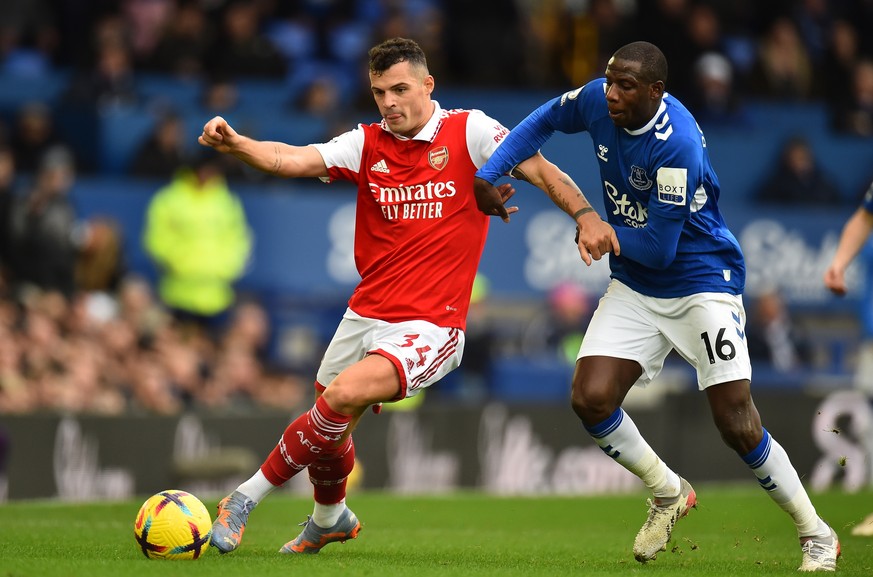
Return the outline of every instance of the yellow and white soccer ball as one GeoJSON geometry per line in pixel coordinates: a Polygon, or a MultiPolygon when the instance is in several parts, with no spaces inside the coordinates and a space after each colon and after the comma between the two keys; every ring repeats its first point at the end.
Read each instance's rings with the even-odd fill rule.
{"type": "Polygon", "coordinates": [[[208,549],[211,535],[212,519],[204,504],[195,496],[182,490],[166,490],[152,496],[144,502],[137,515],[134,526],[134,533],[137,544],[144,555],[151,559],[194,560],[202,556],[208,549]]]}

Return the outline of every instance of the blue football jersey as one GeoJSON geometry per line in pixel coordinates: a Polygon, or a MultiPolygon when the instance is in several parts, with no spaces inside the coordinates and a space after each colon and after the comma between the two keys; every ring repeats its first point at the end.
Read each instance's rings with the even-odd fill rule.
{"type": "Polygon", "coordinates": [[[599,164],[608,222],[615,227],[645,228],[652,215],[684,220],[675,258],[665,269],[651,268],[624,256],[610,255],[611,276],[643,294],[660,298],[672,298],[703,292],[743,293],[745,279],[744,259],[738,242],[726,225],[718,207],[720,191],[718,179],[710,162],[703,133],[690,113],[677,99],[666,93],[656,116],[645,126],[636,130],[619,129],[609,117],[605,95],[606,81],[601,77],[552,101],[542,108],[552,127],[566,133],[589,132],[599,164]]]}

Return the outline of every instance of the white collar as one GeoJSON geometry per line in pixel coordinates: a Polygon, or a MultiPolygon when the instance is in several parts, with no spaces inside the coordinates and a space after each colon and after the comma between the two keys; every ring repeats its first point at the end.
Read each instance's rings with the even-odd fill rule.
{"type": "Polygon", "coordinates": [[[648,123],[641,128],[632,130],[625,128],[624,130],[629,134],[633,136],[640,135],[652,129],[655,125],[666,109],[666,104],[664,99],[669,95],[665,92],[658,110],[648,123]]]}
{"type": "Polygon", "coordinates": [[[437,100],[432,100],[434,107],[434,111],[431,117],[428,121],[417,134],[410,138],[392,132],[383,118],[381,125],[382,129],[392,134],[397,138],[401,140],[415,140],[432,142],[441,124],[442,110],[437,100]]]}

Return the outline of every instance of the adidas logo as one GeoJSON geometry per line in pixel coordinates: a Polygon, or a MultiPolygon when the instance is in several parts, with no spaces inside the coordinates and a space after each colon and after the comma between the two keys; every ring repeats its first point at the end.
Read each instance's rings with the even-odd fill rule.
{"type": "Polygon", "coordinates": [[[384,159],[382,159],[376,163],[371,166],[370,170],[374,172],[387,173],[391,173],[384,159]]]}

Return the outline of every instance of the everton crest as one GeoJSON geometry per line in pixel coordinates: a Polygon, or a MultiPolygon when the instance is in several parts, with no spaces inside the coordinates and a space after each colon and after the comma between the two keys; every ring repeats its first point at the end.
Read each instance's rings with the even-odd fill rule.
{"type": "Polygon", "coordinates": [[[632,186],[637,189],[643,191],[647,190],[651,187],[653,183],[646,173],[644,169],[634,165],[631,168],[631,173],[629,177],[629,181],[632,186]]]}
{"type": "Polygon", "coordinates": [[[442,170],[447,165],[449,158],[449,153],[446,145],[432,150],[428,154],[428,161],[431,167],[437,170],[442,170]]]}

